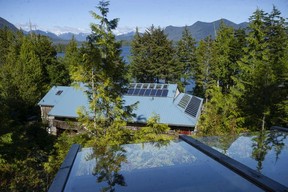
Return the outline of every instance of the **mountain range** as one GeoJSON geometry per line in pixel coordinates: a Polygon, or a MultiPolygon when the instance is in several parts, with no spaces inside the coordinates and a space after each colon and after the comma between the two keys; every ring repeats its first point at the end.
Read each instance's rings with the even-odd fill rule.
{"type": "MultiPolygon", "coordinates": [[[[190,32],[195,39],[199,41],[210,35],[214,38],[216,33],[219,28],[221,21],[227,25],[233,27],[234,29],[245,28],[248,26],[249,22],[244,22],[239,24],[235,24],[235,23],[226,19],[221,19],[216,21],[208,23],[209,22],[204,22],[198,21],[192,25],[188,26],[187,27],[190,32]]],[[[33,30],[34,33],[47,36],[51,39],[53,43],[57,44],[61,43],[63,44],[67,43],[71,40],[73,35],[77,41],[82,42],[86,40],[88,33],[80,33],[76,34],[70,33],[65,33],[57,35],[51,32],[47,32],[39,30],[33,30]]],[[[170,40],[177,41],[181,39],[183,30],[184,30],[185,26],[180,27],[172,26],[168,26],[164,28],[164,32],[170,40]]],[[[135,32],[129,32],[125,34],[116,35],[116,39],[119,40],[126,41],[130,42],[133,38],[135,32]]],[[[18,30],[13,24],[4,19],[0,17],[0,29],[5,27],[5,26],[14,31],[18,30]]],[[[29,34],[30,32],[23,31],[25,34],[29,34]]]]}

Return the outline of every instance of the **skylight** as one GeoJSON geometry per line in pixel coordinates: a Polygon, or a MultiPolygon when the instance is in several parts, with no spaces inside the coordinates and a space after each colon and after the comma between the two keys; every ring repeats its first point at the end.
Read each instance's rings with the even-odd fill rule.
{"type": "Polygon", "coordinates": [[[61,90],[57,91],[58,92],[54,95],[61,95],[63,91],[64,90],[61,90]]]}

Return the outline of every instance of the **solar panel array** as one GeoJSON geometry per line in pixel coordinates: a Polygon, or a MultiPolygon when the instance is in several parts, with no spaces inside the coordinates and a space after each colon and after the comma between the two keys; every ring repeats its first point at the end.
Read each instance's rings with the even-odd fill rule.
{"type": "Polygon", "coordinates": [[[141,96],[158,97],[167,97],[168,93],[168,85],[166,84],[145,84],[139,83],[137,84],[130,84],[130,86],[126,94],[126,95],[135,96],[141,96]]]}
{"type": "Polygon", "coordinates": [[[200,107],[201,101],[199,98],[193,96],[190,101],[185,110],[186,113],[191,116],[196,118],[199,107],[200,107]]]}
{"type": "Polygon", "coordinates": [[[187,105],[190,100],[191,97],[189,95],[185,94],[181,99],[179,103],[178,102],[178,106],[179,106],[184,109],[185,109],[187,105]]]}

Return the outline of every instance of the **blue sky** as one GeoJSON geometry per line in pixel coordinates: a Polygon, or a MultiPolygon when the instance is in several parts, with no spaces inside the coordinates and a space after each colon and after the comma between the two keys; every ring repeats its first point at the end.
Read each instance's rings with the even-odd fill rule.
{"type": "MultiPolygon", "coordinates": [[[[121,33],[133,31],[138,26],[141,32],[152,25],[156,26],[165,27],[169,25],[180,26],[191,25],[197,21],[210,22],[223,18],[225,18],[236,23],[240,23],[248,20],[248,19],[257,8],[263,9],[266,12],[270,12],[274,4],[281,12],[283,17],[288,18],[288,0],[110,0],[109,13],[108,17],[111,19],[116,18],[120,19],[116,33],[121,33]]],[[[99,0],[0,0],[0,16],[12,23],[17,27],[25,30],[29,30],[29,22],[32,23],[33,29],[38,29],[46,31],[50,31],[55,33],[72,32],[76,33],[81,32],[90,32],[90,23],[96,22],[91,16],[90,11],[99,11],[95,8],[98,4],[99,0]]]]}

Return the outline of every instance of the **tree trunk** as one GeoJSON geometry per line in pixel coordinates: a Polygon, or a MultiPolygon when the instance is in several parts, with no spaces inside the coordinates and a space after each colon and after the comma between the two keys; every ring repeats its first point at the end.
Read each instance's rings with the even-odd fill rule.
{"type": "Polygon", "coordinates": [[[265,114],[263,114],[262,123],[262,131],[266,130],[265,129],[265,114]]]}

